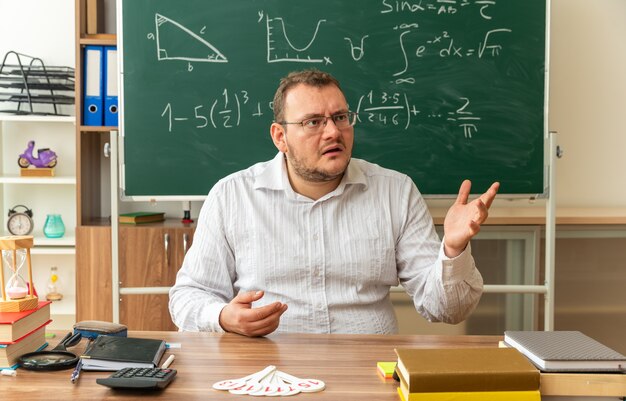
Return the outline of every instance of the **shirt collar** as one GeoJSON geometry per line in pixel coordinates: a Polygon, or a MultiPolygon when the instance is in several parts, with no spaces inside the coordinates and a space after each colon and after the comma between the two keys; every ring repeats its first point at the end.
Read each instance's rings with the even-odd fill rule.
{"type": "MultiPolygon", "coordinates": [[[[289,182],[284,153],[278,152],[275,157],[266,164],[265,169],[258,174],[255,178],[254,187],[256,189],[284,190],[293,191],[289,182]]],[[[347,185],[356,184],[360,184],[367,188],[367,182],[366,177],[361,168],[358,159],[353,158],[350,162],[339,186],[330,194],[338,194],[342,193],[347,185]]]]}
{"type": "Polygon", "coordinates": [[[367,188],[367,182],[366,177],[362,169],[358,159],[352,158],[347,168],[341,183],[340,182],[340,187],[345,186],[349,184],[360,184],[367,188]]]}
{"type": "Polygon", "coordinates": [[[256,176],[254,182],[254,189],[259,189],[264,188],[274,190],[284,190],[289,184],[284,158],[284,154],[282,152],[278,152],[274,158],[266,163],[265,169],[256,176]]]}

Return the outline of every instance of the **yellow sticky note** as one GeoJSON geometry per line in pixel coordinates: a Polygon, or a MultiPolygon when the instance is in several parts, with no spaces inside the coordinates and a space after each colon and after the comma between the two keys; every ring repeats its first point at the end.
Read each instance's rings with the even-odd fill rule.
{"type": "Polygon", "coordinates": [[[384,378],[386,379],[390,379],[393,377],[394,369],[395,371],[396,362],[377,362],[377,370],[380,375],[384,378]]]}

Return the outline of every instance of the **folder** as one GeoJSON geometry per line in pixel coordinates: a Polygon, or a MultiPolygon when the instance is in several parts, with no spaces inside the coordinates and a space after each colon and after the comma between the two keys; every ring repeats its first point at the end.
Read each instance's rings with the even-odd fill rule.
{"type": "Polygon", "coordinates": [[[84,65],[84,101],[83,124],[87,126],[102,126],[104,121],[103,107],[104,109],[103,92],[103,46],[85,46],[84,65]]]}
{"type": "Polygon", "coordinates": [[[118,55],[116,46],[104,46],[104,63],[105,79],[104,88],[105,92],[104,101],[104,126],[118,126],[118,80],[117,73],[118,69],[117,60],[118,55]]]}

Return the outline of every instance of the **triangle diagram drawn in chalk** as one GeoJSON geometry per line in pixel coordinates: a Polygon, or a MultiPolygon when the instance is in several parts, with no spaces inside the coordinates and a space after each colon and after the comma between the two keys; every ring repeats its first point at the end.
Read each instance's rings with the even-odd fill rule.
{"type": "Polygon", "coordinates": [[[208,62],[217,62],[224,63],[228,62],[227,58],[216,48],[211,44],[184,26],[175,21],[157,13],[155,16],[157,52],[158,60],[178,60],[208,62]]]}

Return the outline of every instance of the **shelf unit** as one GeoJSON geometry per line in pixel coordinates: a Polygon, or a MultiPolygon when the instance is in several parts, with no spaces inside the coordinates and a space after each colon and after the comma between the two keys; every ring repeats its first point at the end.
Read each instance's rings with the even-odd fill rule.
{"type": "MultiPolygon", "coordinates": [[[[176,273],[186,250],[191,243],[194,227],[182,225],[178,219],[171,219],[165,222],[145,225],[140,227],[126,226],[118,228],[117,223],[111,224],[111,215],[116,216],[118,212],[117,188],[111,185],[118,181],[110,179],[116,173],[117,127],[106,127],[84,126],[79,118],[76,126],[77,160],[77,211],[76,254],[77,272],[76,276],[78,305],[77,319],[92,320],[119,321],[136,330],[176,330],[169,317],[167,293],[157,292],[147,293],[135,290],[166,288],[174,283],[176,273]],[[119,277],[113,278],[113,265],[118,266],[119,259],[119,277]],[[106,157],[104,147],[110,143],[111,158],[106,157]],[[123,238],[120,242],[119,251],[113,248],[114,238],[116,246],[118,237],[123,238]],[[113,311],[114,299],[120,307],[118,312],[113,311]],[[120,255],[114,264],[112,255],[120,255]],[[120,292],[118,287],[125,287],[126,292],[120,292]]],[[[117,46],[117,36],[110,34],[87,34],[86,19],[86,0],[76,0],[76,55],[77,65],[83,65],[85,45],[117,46]]],[[[77,67],[75,79],[76,116],[82,115],[83,70],[77,67]]],[[[145,207],[146,203],[125,203],[123,208],[145,207]]]]}
{"type": "Polygon", "coordinates": [[[39,122],[44,123],[48,122],[53,123],[70,123],[74,124],[76,120],[74,116],[39,116],[35,115],[31,116],[18,116],[10,114],[0,114],[0,121],[7,122],[15,121],[16,122],[39,122]]]}
{"type": "Polygon", "coordinates": [[[0,178],[0,183],[5,184],[19,184],[26,185],[30,184],[43,185],[76,185],[76,176],[38,177],[21,177],[18,175],[5,175],[0,178]]]}
{"type": "Polygon", "coordinates": [[[45,296],[51,266],[57,266],[61,290],[64,296],[63,300],[53,302],[51,309],[52,321],[50,329],[67,329],[75,320],[76,309],[75,282],[75,268],[76,238],[74,228],[76,224],[76,151],[74,131],[75,117],[43,116],[18,116],[0,113],[0,235],[10,235],[6,227],[8,209],[18,204],[24,204],[33,211],[34,231],[34,246],[32,250],[33,280],[41,298],[45,296]],[[58,154],[59,162],[55,169],[56,177],[20,177],[17,157],[24,149],[30,139],[35,140],[35,148],[49,147],[58,154]],[[62,238],[56,239],[46,238],[42,231],[46,216],[52,213],[61,214],[67,231],[62,238]]]}
{"type": "MultiPolygon", "coordinates": [[[[76,125],[76,141],[79,152],[77,159],[77,176],[78,180],[77,203],[78,211],[77,220],[77,226],[91,226],[105,229],[110,225],[102,221],[108,219],[102,205],[101,199],[108,197],[108,191],[105,185],[109,167],[103,155],[103,147],[109,140],[109,133],[118,127],[98,126],[84,126],[80,117],[76,125]]],[[[116,34],[86,34],[86,0],[76,0],[76,55],[77,65],[83,66],[83,51],[85,45],[117,46],[117,38],[116,34]]],[[[76,69],[75,81],[76,115],[82,116],[82,98],[83,72],[82,67],[76,69]]]]}

